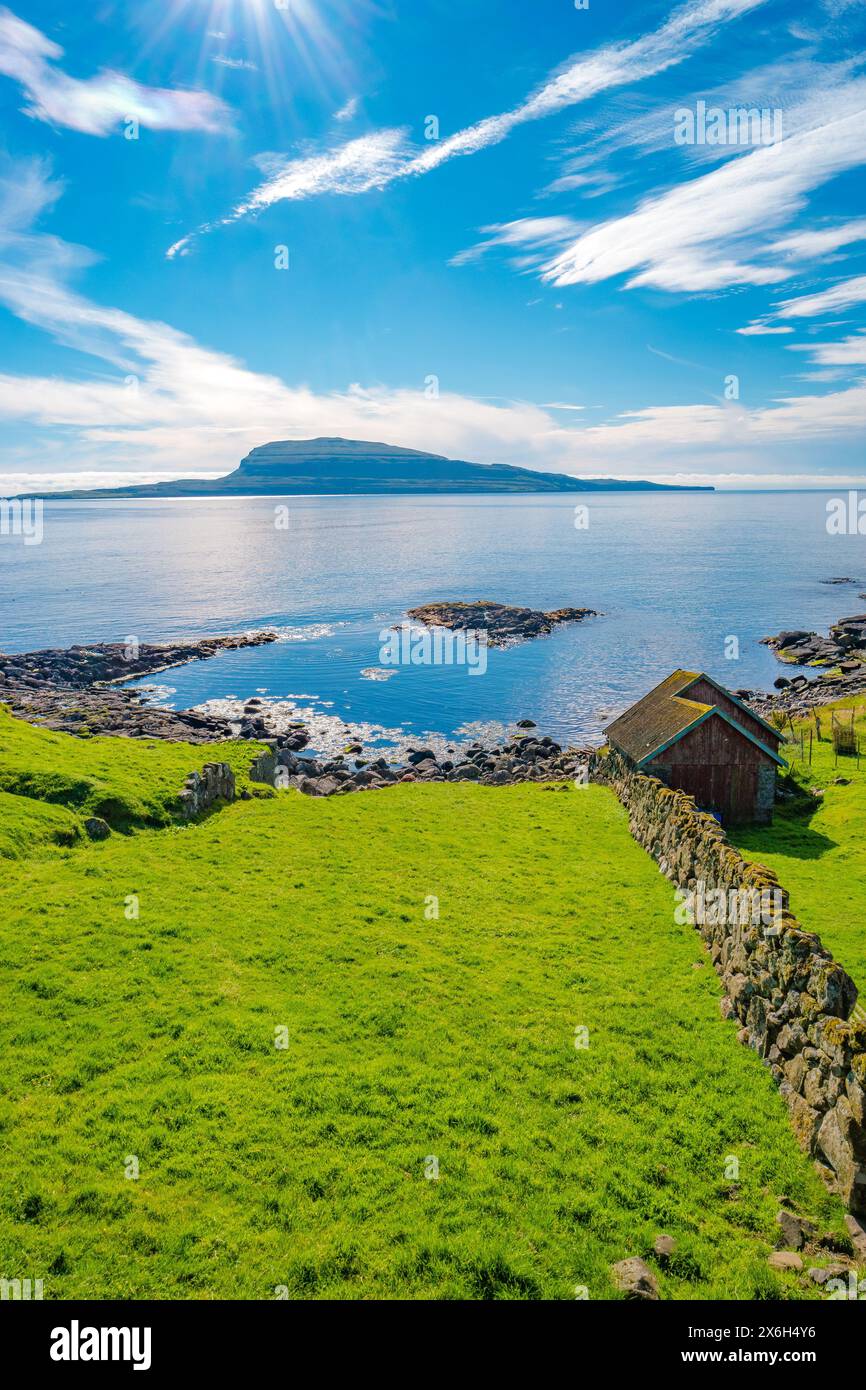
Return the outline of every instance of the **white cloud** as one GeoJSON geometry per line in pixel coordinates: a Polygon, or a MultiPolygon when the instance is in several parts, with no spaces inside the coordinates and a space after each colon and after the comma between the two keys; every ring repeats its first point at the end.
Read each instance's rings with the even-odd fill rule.
{"type": "Polygon", "coordinates": [[[450,265],[462,265],[479,259],[487,249],[495,246],[547,248],[551,246],[561,245],[572,239],[580,229],[580,224],[568,216],[553,216],[542,218],[526,218],[500,225],[482,228],[482,232],[488,234],[485,240],[453,256],[450,265]]]}
{"type": "MultiPolygon", "coordinates": [[[[774,324],[771,320],[816,317],[866,301],[866,275],[842,281],[827,290],[778,302],[764,317],[736,330],[742,336],[777,335],[792,334],[795,330],[792,325],[774,324]]],[[[818,257],[866,238],[866,219],[859,219],[832,227],[795,232],[773,243],[769,250],[788,254],[795,259],[818,257]]]]}
{"type": "Polygon", "coordinates": [[[756,321],[748,325],[737,329],[738,334],[744,336],[773,336],[792,334],[795,330],[789,326],[773,326],[761,321],[756,321]]]}
{"type": "Polygon", "coordinates": [[[844,223],[818,229],[805,229],[789,234],[773,243],[769,248],[770,252],[786,254],[797,260],[810,259],[827,255],[842,247],[866,240],[866,219],[857,219],[844,223]]]}
{"type": "Polygon", "coordinates": [[[227,216],[208,223],[169,248],[168,258],[187,252],[193,236],[213,230],[281,200],[315,196],[325,193],[361,193],[384,187],[395,180],[425,174],[453,158],[471,154],[505,140],[513,129],[587,100],[604,91],[655,75],[685,60],[721,26],[763,4],[765,0],[692,0],[675,11],[657,31],[633,41],[610,45],[589,56],[572,60],[548,78],[535,92],[512,110],[491,116],[419,151],[411,149],[404,130],[380,130],[342,147],[300,158],[272,158],[271,176],[227,216]],[[346,177],[357,163],[360,177],[346,177]]]}
{"type": "Polygon", "coordinates": [[[354,194],[386,186],[401,163],[406,147],[406,131],[399,129],[390,129],[359,137],[330,152],[289,160],[274,155],[260,156],[257,162],[267,178],[228,215],[204,226],[174,243],[166,253],[168,260],[187,253],[195,237],[231,223],[280,201],[301,199],[323,193],[354,194]]]}
{"type": "MultiPolygon", "coordinates": [[[[813,50],[785,56],[732,77],[730,49],[724,55],[724,80],[708,87],[705,68],[700,88],[662,103],[653,91],[625,92],[607,102],[603,113],[588,118],[584,112],[574,126],[575,143],[565,149],[560,177],[545,188],[545,194],[582,187],[587,197],[616,185],[623,173],[610,170],[611,159],[626,154],[634,165],[672,149],[679,111],[696,111],[699,100],[708,108],[730,112],[738,109],[780,112],[785,137],[821,123],[827,111],[836,109],[839,94],[857,75],[858,65],[856,60],[818,61],[813,50]]],[[[744,152],[745,145],[700,143],[675,145],[676,157],[688,165],[717,164],[744,152]]]]}
{"type": "Polygon", "coordinates": [[[413,160],[407,173],[426,172],[454,157],[472,153],[503,140],[518,126],[550,115],[611,89],[650,77],[682,62],[715,33],[718,27],[757,7],[764,0],[700,0],[682,6],[656,31],[631,42],[609,45],[588,56],[569,61],[560,71],[550,76],[534,94],[512,110],[489,117],[436,144],[413,160]]]}
{"type": "Polygon", "coordinates": [[[119,310],[103,308],[61,287],[30,282],[21,289],[0,278],[0,296],[21,315],[65,341],[99,329],[112,339],[103,352],[107,361],[130,356],[130,361],[116,375],[89,380],[0,375],[0,417],[68,433],[70,467],[92,467],[98,457],[113,476],[125,469],[184,476],[231,469],[248,449],[276,438],[340,435],[405,445],[484,462],[507,462],[589,475],[657,476],[668,472],[677,453],[694,469],[699,459],[710,474],[718,458],[772,464],[774,448],[811,440],[862,439],[866,428],[866,384],[825,396],[787,398],[763,409],[709,405],[662,406],[622,414],[601,425],[560,426],[556,418],[566,403],[487,402],[449,392],[430,402],[421,390],[358,386],[321,394],[248,369],[233,357],[205,348],[167,324],[140,320],[119,310]],[[124,382],[131,366],[137,379],[131,387],[124,382]]]}
{"type": "Polygon", "coordinates": [[[35,119],[91,135],[106,136],[124,120],[135,119],[146,128],[181,131],[190,130],[217,132],[230,128],[230,111],[220,99],[204,91],[153,88],[142,85],[120,73],[106,70],[84,81],[69,76],[55,64],[63,57],[63,49],[6,8],[0,8],[0,73],[19,83],[28,99],[23,111],[35,119]]]}
{"type": "Polygon", "coordinates": [[[861,330],[858,334],[850,336],[840,341],[827,343],[815,343],[803,345],[792,345],[791,350],[807,352],[813,362],[820,366],[835,367],[866,366],[866,330],[861,330]]]}
{"type": "MultiPolygon", "coordinates": [[[[0,374],[0,419],[44,431],[50,444],[45,473],[101,472],[108,481],[129,473],[178,477],[229,471],[249,449],[274,439],[340,435],[409,446],[482,462],[502,462],[589,476],[668,476],[680,461],[688,473],[747,472],[790,476],[793,445],[861,442],[866,431],[866,382],[822,396],[789,397],[757,410],[738,403],[659,406],[623,413],[602,424],[566,423],[562,411],[579,413],[580,402],[487,401],[447,392],[432,401],[419,389],[359,386],[317,393],[304,384],[288,385],[274,375],[254,372],[230,355],[204,347],[172,326],[95,303],[73,289],[67,280],[85,264],[89,253],[26,229],[27,218],[50,206],[58,192],[39,163],[24,166],[0,184],[0,301],[24,321],[102,360],[102,374],[91,377],[0,374]]],[[[7,445],[4,456],[10,475],[25,472],[16,448],[7,445]]]]}
{"type": "Polygon", "coordinates": [[[595,226],[546,264],[542,278],[558,286],[597,282],[629,273],[628,287],[647,285],[671,291],[705,291],[743,284],[773,284],[791,275],[791,265],[781,265],[777,257],[767,257],[767,233],[785,224],[803,207],[807,193],[841,172],[866,161],[866,86],[857,82],[847,90],[848,112],[772,146],[752,151],[707,174],[644,201],[633,213],[595,226]]]}
{"type": "Polygon", "coordinates": [[[249,60],[223,55],[213,55],[212,60],[215,64],[237,70],[259,71],[257,64],[249,60]]]}
{"type": "Polygon", "coordinates": [[[775,317],[786,319],[792,318],[815,317],[847,308],[866,301],[866,274],[842,281],[825,290],[806,296],[802,296],[783,301],[774,308],[773,313],[775,317]]]}
{"type": "Polygon", "coordinates": [[[354,119],[358,112],[360,104],[360,99],[356,96],[351,96],[345,103],[345,104],[334,113],[334,119],[339,122],[348,122],[354,119]]]}
{"type": "Polygon", "coordinates": [[[325,192],[352,194],[383,187],[400,167],[406,141],[406,130],[393,128],[358,137],[333,151],[303,158],[286,160],[278,156],[260,156],[256,162],[267,176],[266,181],[251,193],[225,221],[231,221],[280,201],[300,199],[325,192]]]}

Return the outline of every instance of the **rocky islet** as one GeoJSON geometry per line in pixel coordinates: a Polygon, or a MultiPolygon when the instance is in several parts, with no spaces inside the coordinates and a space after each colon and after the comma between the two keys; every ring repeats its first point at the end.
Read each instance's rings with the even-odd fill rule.
{"type": "Polygon", "coordinates": [[[588,617],[600,616],[594,609],[566,607],[550,611],[535,610],[527,607],[518,607],[486,600],[433,602],[408,610],[408,618],[430,628],[437,627],[459,632],[483,635],[489,647],[505,647],[550,634],[554,628],[565,623],[582,621],[588,617]]]}

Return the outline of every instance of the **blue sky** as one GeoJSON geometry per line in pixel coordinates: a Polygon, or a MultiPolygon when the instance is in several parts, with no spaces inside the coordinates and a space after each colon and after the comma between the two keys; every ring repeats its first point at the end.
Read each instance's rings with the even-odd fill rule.
{"type": "Polygon", "coordinates": [[[695,0],[682,4],[514,0],[106,0],[89,7],[30,0],[0,13],[0,491],[224,472],[260,442],[325,434],[377,439],[466,458],[596,476],[715,481],[725,487],[861,483],[866,403],[866,96],[864,0],[695,0]],[[767,131],[734,129],[731,108],[768,111],[767,131]],[[699,103],[725,142],[701,139],[699,103]]]}

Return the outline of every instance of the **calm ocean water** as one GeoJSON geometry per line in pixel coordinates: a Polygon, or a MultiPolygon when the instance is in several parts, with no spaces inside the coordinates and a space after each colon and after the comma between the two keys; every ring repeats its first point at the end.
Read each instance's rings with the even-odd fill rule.
{"type": "Polygon", "coordinates": [[[0,651],[135,637],[148,641],[275,626],[283,641],[164,673],[158,697],[179,708],[209,700],[266,693],[326,714],[420,736],[425,730],[450,735],[465,725],[530,717],[560,740],[595,737],[604,723],[677,665],[705,669],[730,686],[769,687],[781,668],[757,639],[791,625],[821,630],[840,617],[866,610],[866,538],[826,534],[827,493],[610,494],[592,496],[287,498],[289,528],[275,527],[276,498],[46,503],[44,542],[30,547],[13,537],[0,537],[0,651]],[[360,673],[379,664],[379,632],[422,601],[487,598],[535,607],[589,606],[604,615],[516,649],[490,652],[486,675],[445,667],[405,667],[385,682],[360,673]],[[588,529],[574,528],[575,503],[589,505],[588,529]],[[853,576],[857,585],[832,587],[819,582],[833,576],[853,576]],[[725,658],[728,637],[739,639],[739,660],[725,658]]]}

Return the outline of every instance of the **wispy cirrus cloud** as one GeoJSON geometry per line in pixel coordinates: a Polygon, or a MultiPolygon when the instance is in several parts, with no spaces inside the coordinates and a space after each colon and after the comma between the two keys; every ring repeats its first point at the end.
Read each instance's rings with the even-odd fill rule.
{"type": "MultiPolygon", "coordinates": [[[[778,302],[760,319],[736,331],[743,336],[791,333],[795,331],[791,323],[779,323],[778,320],[791,320],[821,317],[829,313],[844,311],[866,302],[866,274],[842,280],[822,290],[806,295],[796,296],[778,302]]],[[[792,242],[805,241],[807,245],[812,235],[832,237],[833,232],[813,234],[807,233],[790,238],[792,242]]],[[[847,235],[851,235],[850,229],[860,224],[849,223],[847,235]]]]}
{"type": "MultiPolygon", "coordinates": [[[[837,93],[855,78],[861,65],[854,59],[819,60],[812,49],[779,58],[732,76],[730,72],[730,49],[724,55],[723,80],[701,84],[699,89],[678,92],[676,98],[660,102],[655,91],[623,91],[590,120],[581,115],[560,157],[560,174],[541,191],[547,195],[579,190],[583,197],[595,198],[635,176],[646,177],[646,161],[672,153],[674,134],[682,111],[696,112],[699,101],[707,111],[780,111],[786,138],[820,122],[836,105],[837,93]]],[[[676,160],[697,172],[700,165],[720,164],[742,153],[747,145],[697,142],[676,145],[676,160]]],[[[743,122],[743,137],[754,146],[761,143],[761,121],[743,122]]]]}
{"type": "Polygon", "coordinates": [[[647,199],[631,214],[598,224],[545,264],[541,278],[559,287],[594,283],[627,274],[626,287],[647,286],[678,292],[706,291],[746,284],[774,284],[789,277],[794,266],[767,252],[767,232],[781,228],[803,209],[809,193],[838,174],[866,162],[866,86],[858,80],[845,91],[846,112],[776,144],[741,155],[720,168],[647,199]]]}
{"type": "Polygon", "coordinates": [[[612,89],[646,79],[684,61],[726,24],[763,4],[765,0],[688,0],[658,30],[632,41],[609,45],[588,56],[570,60],[514,108],[486,118],[420,150],[410,144],[407,130],[383,129],[342,146],[303,156],[267,156],[271,166],[267,178],[228,215],[207,223],[168,248],[169,259],[187,251],[194,237],[231,223],[282,200],[312,197],[325,193],[356,194],[383,188],[397,179],[423,176],[452,159],[470,155],[503,141],[519,126],[542,119],[612,89]]]}
{"type": "Polygon", "coordinates": [[[235,70],[259,71],[258,65],[252,61],[247,59],[234,57],[222,54],[212,55],[211,61],[218,65],[235,70]]]}
{"type": "Polygon", "coordinates": [[[230,110],[220,99],[205,91],[147,87],[118,72],[104,71],[86,80],[68,76],[58,65],[64,50],[33,26],[20,19],[7,8],[0,8],[0,73],[20,84],[26,96],[25,113],[37,120],[91,135],[106,136],[123,120],[134,119],[153,130],[221,132],[231,128],[230,110]]]}
{"type": "Polygon", "coordinates": [[[168,260],[186,254],[195,238],[282,201],[303,199],[323,193],[355,194],[386,186],[401,163],[406,146],[406,131],[399,129],[390,129],[359,137],[329,152],[286,161],[275,155],[261,155],[256,162],[267,178],[229,214],[183,237],[171,245],[166,253],[168,260]]]}
{"type": "Polygon", "coordinates": [[[799,230],[777,240],[769,247],[770,251],[787,255],[798,261],[824,257],[840,249],[866,240],[866,219],[861,218],[820,228],[799,230]]]}
{"type": "Polygon", "coordinates": [[[866,366],[866,330],[861,330],[857,334],[851,335],[839,341],[796,345],[792,345],[791,350],[807,352],[816,365],[830,367],[851,367],[866,366]]]}
{"type": "MultiPolygon", "coordinates": [[[[339,435],[411,446],[484,462],[508,462],[590,476],[708,477],[721,470],[797,483],[791,467],[792,446],[811,440],[860,441],[866,429],[866,381],[832,394],[790,397],[758,410],[737,403],[654,406],[618,414],[602,424],[564,423],[580,411],[581,401],[493,401],[447,392],[430,401],[422,388],[352,385],[322,393],[249,368],[237,358],[202,345],[170,325],[96,303],[76,290],[70,281],[93,257],[33,229],[31,221],[52,207],[60,191],[44,164],[29,162],[0,178],[0,302],[19,318],[100,361],[100,371],[92,376],[0,374],[0,419],[47,431],[46,474],[60,487],[59,477],[120,482],[126,475],[175,477],[228,471],[248,449],[273,439],[339,435]]],[[[10,445],[0,456],[9,477],[0,478],[0,492],[13,490],[8,478],[21,475],[20,458],[10,445]]]]}
{"type": "Polygon", "coordinates": [[[449,264],[462,265],[477,260],[489,249],[495,247],[525,248],[529,246],[538,252],[540,257],[549,247],[562,245],[571,240],[580,229],[580,224],[573,218],[566,216],[549,216],[551,217],[517,219],[511,222],[481,229],[486,235],[485,240],[453,257],[449,264]]]}
{"type": "Polygon", "coordinates": [[[735,330],[740,336],[779,336],[793,333],[794,329],[790,326],[775,326],[759,321],[753,323],[735,330]]]}
{"type": "Polygon", "coordinates": [[[334,120],[341,122],[348,122],[354,119],[358,112],[360,105],[360,99],[356,96],[351,96],[334,114],[334,120]]]}
{"type": "Polygon", "coordinates": [[[503,140],[518,126],[549,116],[608,90],[646,79],[682,62],[706,42],[721,26],[758,7],[764,0],[699,0],[680,6],[658,30],[633,41],[607,46],[586,57],[571,60],[549,78],[527,99],[511,110],[487,118],[434,145],[413,160],[409,172],[426,172],[457,156],[467,155],[503,140]]]}
{"type": "Polygon", "coordinates": [[[866,274],[843,280],[823,290],[809,295],[795,297],[781,302],[773,311],[773,316],[781,319],[804,318],[814,317],[847,309],[853,306],[866,302],[866,274]]]}

